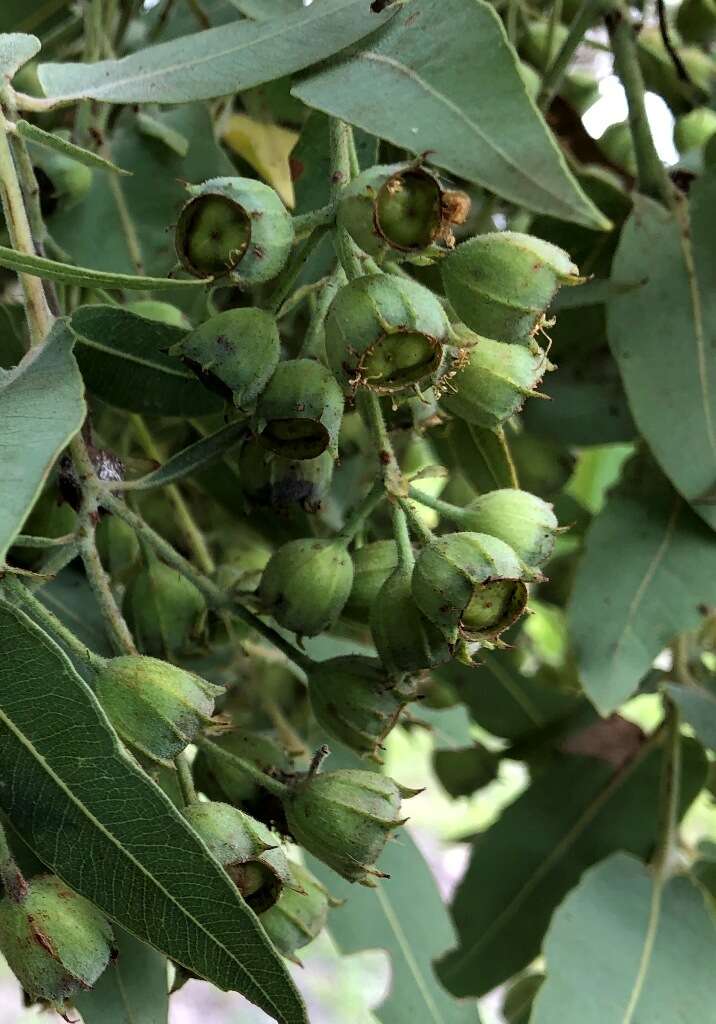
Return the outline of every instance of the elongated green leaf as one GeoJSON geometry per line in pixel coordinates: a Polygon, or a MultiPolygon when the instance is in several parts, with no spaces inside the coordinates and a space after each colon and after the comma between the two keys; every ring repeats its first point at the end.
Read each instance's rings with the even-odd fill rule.
{"type": "MultiPolygon", "coordinates": [[[[537,954],[553,911],[586,868],[616,850],[626,850],[644,859],[651,854],[657,831],[662,755],[661,749],[642,748],[617,772],[606,760],[563,755],[540,774],[525,793],[510,805],[492,827],[477,837],[468,869],[456,895],[452,909],[460,944],[438,964],[438,974],[449,990],[460,996],[481,995],[528,965],[537,954]]],[[[680,813],[684,812],[704,784],[706,764],[702,748],[694,741],[685,738],[680,813]]],[[[553,1021],[578,1019],[566,1015],[553,1021]]]]}
{"type": "Polygon", "coordinates": [[[168,1013],[168,996],[167,961],[163,956],[123,930],[115,929],[115,939],[119,954],[116,962],[111,969],[105,971],[91,991],[81,993],[76,999],[76,1004],[82,1015],[84,1024],[166,1024],[168,1013]]]}
{"type": "Polygon", "coordinates": [[[41,47],[40,41],[35,36],[19,33],[2,33],[0,37],[0,77],[12,79],[17,71],[37,54],[41,47]]]}
{"type": "Polygon", "coordinates": [[[633,693],[658,653],[682,630],[693,628],[701,617],[699,605],[716,603],[716,548],[712,534],[692,511],[651,461],[638,459],[628,465],[623,485],[609,497],[606,506],[587,532],[585,552],[578,569],[568,609],[569,632],[585,692],[603,715],[613,710],[633,693]]]}
{"type": "Polygon", "coordinates": [[[255,917],[229,879],[170,802],[121,746],[94,696],[53,641],[16,608],[0,605],[0,777],[6,782],[0,789],[0,805],[24,840],[48,867],[128,931],[220,988],[238,990],[280,1022],[306,1024],[305,1011],[279,956],[274,952],[255,917]]]}
{"type": "Polygon", "coordinates": [[[482,0],[415,0],[401,9],[388,30],[356,54],[317,72],[293,88],[293,94],[312,106],[339,117],[397,145],[417,153],[429,151],[431,162],[531,209],[594,227],[609,227],[609,223],[586,196],[569,171],[559,149],[527,92],[518,70],[516,58],[494,9],[482,0]]]}
{"type": "Polygon", "coordinates": [[[81,426],[85,415],[82,381],[72,352],[73,336],[64,321],[58,321],[43,345],[32,350],[14,369],[0,372],[0,479],[2,483],[2,499],[0,503],[0,564],[5,556],[41,489],[58,455],[81,426]]]}
{"type": "Polygon", "coordinates": [[[228,424],[212,434],[194,443],[170,458],[157,470],[137,480],[132,482],[131,490],[146,490],[167,485],[190,475],[196,471],[208,466],[237,444],[248,430],[244,421],[228,424]]]}
{"type": "Polygon", "coordinates": [[[402,832],[399,842],[390,844],[382,856],[380,867],[392,876],[378,883],[375,889],[358,890],[311,857],[310,868],[326,886],[332,895],[347,900],[343,906],[331,911],[329,926],[331,934],[342,953],[349,954],[365,949],[383,948],[389,953],[391,965],[391,986],[389,996],[374,1012],[382,1024],[403,1024],[410,1020],[424,1024],[480,1024],[476,1002],[459,1002],[448,995],[436,980],[432,965],[432,960],[455,941],[455,936],[434,880],[420,852],[408,834],[402,832]]]}
{"type": "Polygon", "coordinates": [[[94,152],[74,144],[25,120],[19,120],[16,124],[17,131],[22,137],[39,146],[59,152],[80,164],[122,175],[126,175],[130,173],[94,152]]]}
{"type": "Polygon", "coordinates": [[[77,336],[76,356],[88,390],[113,406],[149,415],[199,416],[223,409],[223,400],[200,384],[196,377],[177,358],[167,355],[167,350],[187,333],[182,329],[133,314],[120,307],[98,305],[82,307],[73,314],[71,325],[77,336]]]}
{"type": "Polygon", "coordinates": [[[712,750],[716,750],[716,694],[713,687],[701,686],[680,686],[669,684],[666,688],[672,699],[679,708],[685,720],[693,729],[697,737],[704,745],[712,750]]]}
{"type": "Polygon", "coordinates": [[[713,998],[713,978],[716,967],[716,931],[702,894],[685,876],[669,880],[659,901],[655,902],[653,880],[642,862],[619,852],[589,871],[555,914],[544,945],[548,977],[539,991],[530,1020],[533,1024],[556,1024],[563,1021],[578,1021],[582,1024],[673,1024],[678,1021],[707,1023],[716,1020],[713,998]]]}
{"type": "Polygon", "coordinates": [[[364,0],[322,0],[309,8],[296,10],[294,14],[259,22],[243,20],[158,45],[115,61],[103,61],[92,64],[44,64],[39,68],[40,80],[48,96],[60,99],[89,98],[117,103],[136,102],[181,103],[231,94],[292,73],[329,57],[380,27],[394,14],[394,8],[377,15],[364,0]]]}
{"type": "Polygon", "coordinates": [[[105,656],[110,656],[115,652],[107,636],[106,628],[92,591],[84,573],[70,566],[53,579],[44,584],[37,594],[40,599],[73,633],[95,653],[105,656]]]}
{"type": "Polygon", "coordinates": [[[642,286],[613,295],[608,305],[608,330],[610,345],[618,362],[635,422],[665,473],[703,519],[716,528],[716,346],[712,343],[716,332],[716,252],[712,241],[716,232],[716,173],[695,182],[689,196],[688,223],[680,224],[678,218],[651,200],[639,198],[623,232],[612,270],[615,283],[639,281],[642,286]]]}
{"type": "Polygon", "coordinates": [[[71,284],[117,289],[138,290],[164,290],[168,289],[206,286],[206,280],[194,279],[179,279],[159,278],[106,272],[84,267],[75,266],[31,254],[21,253],[4,246],[0,246],[0,266],[45,279],[71,284]]]}

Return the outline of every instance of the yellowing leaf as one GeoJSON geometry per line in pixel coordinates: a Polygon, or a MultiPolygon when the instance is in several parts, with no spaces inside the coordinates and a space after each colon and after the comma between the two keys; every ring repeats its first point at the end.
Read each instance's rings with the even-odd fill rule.
{"type": "Polygon", "coordinates": [[[287,206],[291,208],[296,204],[289,164],[289,156],[298,139],[297,133],[274,123],[258,120],[244,113],[231,115],[228,120],[223,139],[231,149],[253,167],[264,180],[273,187],[287,206]]]}

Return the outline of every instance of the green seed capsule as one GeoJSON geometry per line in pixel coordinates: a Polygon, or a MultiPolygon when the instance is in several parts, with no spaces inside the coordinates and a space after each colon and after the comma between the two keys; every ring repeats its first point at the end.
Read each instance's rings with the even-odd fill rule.
{"type": "Polygon", "coordinates": [[[501,425],[521,408],[527,396],[537,396],[536,388],[545,372],[552,368],[545,354],[535,345],[529,347],[517,346],[471,335],[462,363],[450,382],[450,387],[440,399],[440,404],[447,412],[477,427],[493,429],[501,425]]]}
{"type": "Polygon", "coordinates": [[[558,526],[558,522],[550,504],[527,491],[515,489],[500,489],[478,496],[464,509],[459,521],[463,529],[491,535],[508,544],[527,566],[536,567],[547,561],[553,552],[558,526]]]}
{"type": "Polygon", "coordinates": [[[262,913],[274,905],[290,880],[289,864],[278,839],[266,826],[229,804],[203,801],[190,804],[183,812],[192,827],[204,841],[213,857],[222,865],[254,913],[262,913]]]}
{"type": "Polygon", "coordinates": [[[97,675],[96,684],[97,696],[116,731],[125,742],[150,758],[167,765],[196,737],[202,726],[209,723],[214,710],[214,698],[224,692],[223,688],[210,684],[199,676],[157,659],[144,656],[124,656],[111,659],[97,675]]]}
{"type": "Polygon", "coordinates": [[[213,737],[210,745],[200,748],[192,766],[197,787],[211,799],[245,807],[252,814],[257,814],[253,806],[263,802],[265,793],[250,774],[241,766],[241,761],[249,761],[264,773],[289,772],[291,765],[283,749],[268,736],[239,730],[232,730],[213,737]]]}
{"type": "Polygon", "coordinates": [[[350,595],[343,612],[344,616],[358,622],[367,624],[371,609],[379,591],[397,565],[398,558],[395,540],[380,540],[365,545],[353,551],[353,561],[354,567],[353,584],[350,595]]]}
{"type": "Polygon", "coordinates": [[[633,176],[637,174],[636,154],[628,121],[621,121],[608,126],[597,141],[597,145],[610,162],[633,176]]]}
{"type": "MultiPolygon", "coordinates": [[[[57,211],[69,211],[81,202],[90,190],[93,180],[93,172],[91,168],[72,159],[60,152],[31,144],[29,148],[40,192],[40,205],[44,217],[50,217],[57,211]]],[[[69,141],[70,133],[64,129],[53,133],[65,141],[69,141]]]]}
{"type": "Polygon", "coordinates": [[[449,324],[441,305],[433,293],[415,282],[389,275],[376,274],[358,278],[340,290],[332,303],[326,322],[326,348],[329,364],[345,391],[353,392],[359,387],[366,387],[378,394],[394,394],[416,388],[428,388],[439,378],[443,363],[443,349],[448,340],[449,324]]]}
{"type": "Polygon", "coordinates": [[[114,580],[125,581],[132,573],[139,558],[140,550],[139,543],[135,532],[131,526],[117,516],[113,515],[107,515],[102,518],[97,527],[95,534],[98,551],[103,564],[114,580]]]}
{"type": "Polygon", "coordinates": [[[372,885],[371,876],[381,876],[375,865],[388,840],[405,821],[400,816],[401,795],[412,795],[411,791],[403,791],[392,779],[377,773],[359,770],[340,770],[328,773],[308,775],[293,785],[284,799],[287,822],[294,838],[303,847],[349,881],[372,885]]]}
{"type": "Polygon", "coordinates": [[[312,359],[303,358],[280,362],[258,402],[255,417],[255,427],[262,443],[273,452],[286,458],[295,460],[314,459],[327,450],[335,459],[338,454],[338,441],[344,403],[344,397],[332,374],[320,363],[312,359]]]}
{"type": "Polygon", "coordinates": [[[559,22],[551,26],[546,19],[539,19],[529,20],[527,30],[520,44],[526,58],[536,68],[543,74],[551,64],[568,35],[568,28],[559,22]]]}
{"type": "Polygon", "coordinates": [[[146,565],[133,576],[126,588],[122,604],[122,611],[141,651],[149,655],[167,658],[186,647],[188,641],[200,632],[206,615],[206,603],[198,589],[186,578],[151,555],[146,565]]]}
{"type": "Polygon", "coordinates": [[[26,893],[16,902],[7,895],[0,901],[0,951],[23,987],[33,1000],[43,999],[64,1015],[66,1000],[92,987],[115,956],[112,928],[102,913],[87,900],[70,889],[58,878],[52,875],[42,875],[30,879],[26,893]]]}
{"type": "Polygon", "coordinates": [[[340,540],[316,539],[300,539],[286,543],[273,555],[264,572],[259,588],[259,598],[267,612],[282,626],[300,635],[315,636],[330,628],[338,619],[349,596],[353,579],[353,564],[344,542],[340,540]]]}
{"type": "Polygon", "coordinates": [[[384,668],[378,660],[368,657],[349,655],[334,658],[316,663],[309,674],[308,689],[312,709],[317,722],[328,734],[359,754],[379,760],[378,751],[386,737],[395,725],[403,708],[413,695],[410,687],[396,687],[388,677],[384,668]]]}
{"type": "Polygon", "coordinates": [[[680,153],[684,154],[691,151],[703,148],[716,133],[716,111],[708,107],[699,107],[677,118],[674,130],[674,141],[680,153]]]}
{"type": "Polygon", "coordinates": [[[376,650],[388,674],[393,676],[405,673],[413,673],[442,664],[450,660],[451,652],[440,630],[422,614],[412,594],[410,570],[402,566],[396,568],[383,585],[376,598],[371,611],[370,626],[376,650]]]}
{"type": "Polygon", "coordinates": [[[332,900],[324,886],[305,868],[293,862],[288,862],[294,889],[284,889],[277,903],[261,915],[261,923],[269,938],[278,951],[294,963],[301,964],[294,953],[315,939],[326,924],[329,906],[339,905],[339,901],[332,900]]]}
{"type": "Polygon", "coordinates": [[[679,34],[685,43],[708,46],[716,40],[716,0],[684,0],[677,9],[676,24],[679,34]]]}
{"type": "Polygon", "coordinates": [[[504,542],[486,534],[460,532],[437,538],[422,549],[417,557],[412,580],[412,592],[417,605],[428,619],[441,630],[449,643],[454,644],[461,638],[471,641],[490,641],[497,637],[523,614],[527,600],[527,589],[523,580],[524,569],[516,553],[504,542]]]}
{"type": "Polygon", "coordinates": [[[376,166],[361,173],[344,190],[338,210],[338,225],[346,229],[363,251],[378,258],[388,255],[396,258],[403,254],[423,252],[436,242],[452,242],[451,225],[464,222],[471,202],[465,193],[446,191],[434,173],[423,167],[406,163],[386,166],[376,166]]]}
{"type": "Polygon", "coordinates": [[[275,317],[263,310],[256,308],[235,308],[218,313],[193,331],[170,349],[170,353],[179,357],[209,389],[219,394],[239,408],[244,409],[252,405],[266,386],[278,364],[280,352],[280,338],[275,317]]]}
{"type": "Polygon", "coordinates": [[[527,343],[543,323],[546,311],[561,284],[580,284],[578,269],[563,250],[550,243],[529,235],[506,231],[479,235],[461,244],[441,262],[441,271],[446,294],[458,317],[471,329],[486,337],[514,343],[527,343]]]}
{"type": "Polygon", "coordinates": [[[175,241],[177,255],[183,267],[196,277],[229,277],[231,281],[242,286],[250,286],[271,280],[278,274],[287,261],[294,239],[293,221],[276,192],[258,180],[236,177],[223,177],[209,180],[199,185],[187,187],[192,197],[182,209],[177,223],[175,241]]]}
{"type": "Polygon", "coordinates": [[[281,513],[297,506],[310,513],[318,511],[330,488],[335,464],[333,455],[327,450],[315,459],[286,459],[270,451],[257,439],[251,438],[242,446],[239,458],[239,476],[243,495],[251,505],[273,508],[281,513]]]}

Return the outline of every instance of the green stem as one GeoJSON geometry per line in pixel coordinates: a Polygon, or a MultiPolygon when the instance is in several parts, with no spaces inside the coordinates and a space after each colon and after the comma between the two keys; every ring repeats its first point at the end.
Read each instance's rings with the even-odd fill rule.
{"type": "Polygon", "coordinates": [[[349,516],[337,537],[349,543],[360,529],[365,521],[386,496],[386,492],[382,481],[374,485],[349,516]]]}
{"type": "Polygon", "coordinates": [[[26,896],[28,889],[28,885],[15,860],[10,849],[4,827],[0,823],[0,877],[6,896],[11,902],[20,903],[26,896]]]}
{"type": "Polygon", "coordinates": [[[405,491],[399,465],[390,438],[378,397],[367,388],[363,388],[359,394],[358,401],[361,414],[371,434],[377,453],[380,464],[382,477],[385,488],[391,493],[401,494],[405,491]]]}
{"type": "Polygon", "coordinates": [[[274,314],[278,312],[286,299],[292,291],[299,276],[310,258],[323,240],[327,229],[323,227],[314,231],[297,246],[292,253],[287,264],[276,279],[266,308],[274,314]]]}
{"type": "Polygon", "coordinates": [[[325,341],[324,322],[330,306],[337,292],[346,280],[342,269],[338,269],[324,281],[320,288],[308,328],[298,354],[299,358],[313,358],[325,361],[325,341]]]}
{"type": "Polygon", "coordinates": [[[106,659],[93,652],[36,597],[30,592],[28,588],[12,576],[6,576],[2,582],[2,588],[9,595],[25,606],[31,617],[50,632],[60,639],[63,644],[94,669],[99,670],[106,664],[106,659]]]}
{"type": "Polygon", "coordinates": [[[494,431],[499,443],[510,477],[510,485],[512,488],[519,489],[519,481],[517,469],[512,454],[508,439],[503,426],[499,426],[494,431]]]}
{"type": "Polygon", "coordinates": [[[574,54],[581,42],[585,34],[605,7],[605,0],[583,0],[570,26],[568,33],[560,49],[546,69],[542,81],[538,99],[538,106],[543,111],[548,110],[554,98],[561,86],[565,73],[574,54]]]}
{"type": "Polygon", "coordinates": [[[331,199],[334,204],[338,203],[343,188],[350,182],[351,176],[349,137],[350,128],[344,121],[331,117],[329,121],[330,186],[331,190],[331,199]]]}
{"type": "MultiPolygon", "coordinates": [[[[46,577],[53,578],[61,572],[79,553],[79,541],[75,540],[52,551],[51,555],[45,560],[39,568],[39,572],[42,577],[46,577]]],[[[45,578],[28,581],[28,588],[33,591],[47,582],[45,578]]]]}
{"type": "Polygon", "coordinates": [[[629,123],[636,156],[638,189],[644,194],[670,205],[672,201],[672,188],[666,170],[657,153],[647,117],[644,98],[645,92],[644,82],[637,55],[636,41],[628,10],[619,8],[609,13],[605,19],[614,55],[615,69],[625,90],[629,113],[629,123]]]}
{"type": "Polygon", "coordinates": [[[316,229],[323,226],[329,226],[335,221],[336,211],[336,204],[331,202],[322,207],[304,214],[293,217],[293,224],[296,238],[301,238],[306,236],[311,233],[316,229]]]}
{"type": "Polygon", "coordinates": [[[212,756],[224,761],[228,766],[235,765],[247,774],[262,787],[282,800],[289,793],[289,788],[284,784],[263,772],[253,763],[225,750],[204,737],[200,737],[195,741],[197,746],[206,751],[212,756]]]}
{"type": "Polygon", "coordinates": [[[422,521],[410,504],[405,498],[401,497],[397,499],[407,518],[409,524],[413,531],[420,539],[423,544],[430,544],[434,539],[434,535],[422,521]]]}
{"type": "Polygon", "coordinates": [[[434,510],[442,515],[459,526],[464,520],[464,510],[458,507],[422,491],[410,484],[408,491],[410,498],[434,510]]]}
{"type": "Polygon", "coordinates": [[[185,806],[189,806],[198,800],[191,769],[185,750],[174,759],[174,764],[177,774],[177,778],[179,786],[185,806]]]}
{"type": "Polygon", "coordinates": [[[55,538],[35,536],[23,534],[19,534],[14,539],[12,543],[12,547],[26,547],[36,549],[40,549],[60,547],[72,543],[75,539],[75,534],[69,534],[55,538]]]}
{"type": "Polygon", "coordinates": [[[411,571],[414,564],[415,558],[409,533],[407,517],[402,507],[396,503],[393,507],[392,519],[393,523],[393,532],[398,552],[398,563],[401,569],[411,571]]]}

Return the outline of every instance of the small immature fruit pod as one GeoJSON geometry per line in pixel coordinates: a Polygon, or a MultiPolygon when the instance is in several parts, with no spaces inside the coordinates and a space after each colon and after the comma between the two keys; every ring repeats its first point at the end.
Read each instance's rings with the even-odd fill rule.
{"type": "Polygon", "coordinates": [[[681,37],[684,42],[708,47],[716,38],[716,0],[684,0],[678,7],[676,18],[676,26],[681,37]]]}
{"type": "MultiPolygon", "coordinates": [[[[93,172],[91,168],[72,159],[59,151],[31,145],[31,156],[40,192],[40,203],[43,215],[49,217],[58,210],[69,211],[83,200],[91,188],[93,180],[93,172]]],[[[69,131],[59,131],[54,133],[64,140],[69,142],[69,131]]]]}
{"type": "Polygon", "coordinates": [[[450,245],[453,241],[451,225],[465,222],[471,202],[465,193],[445,191],[435,173],[413,162],[373,167],[361,173],[344,190],[338,210],[338,225],[346,229],[363,251],[378,258],[388,255],[398,259],[401,254],[421,253],[438,241],[450,245]]]}
{"type": "Polygon", "coordinates": [[[330,488],[335,462],[334,458],[328,449],[314,459],[286,459],[269,450],[257,438],[250,438],[242,445],[238,461],[240,482],[243,495],[251,505],[272,508],[281,513],[297,506],[310,513],[317,511],[330,488]]]}
{"type": "Polygon", "coordinates": [[[247,307],[226,310],[215,315],[187,335],[170,349],[170,353],[179,357],[196,375],[205,386],[243,410],[252,406],[269,381],[278,363],[280,354],[280,338],[275,317],[264,310],[247,307]]]}
{"type": "Polygon", "coordinates": [[[339,905],[339,901],[332,900],[324,886],[305,868],[293,862],[289,862],[289,866],[293,888],[285,888],[276,904],[261,915],[261,923],[269,938],[279,952],[294,963],[301,964],[294,953],[315,939],[325,926],[329,907],[333,905],[339,905]]]}
{"type": "Polygon", "coordinates": [[[317,662],[309,674],[308,689],[312,709],[317,722],[328,734],[359,754],[379,760],[378,750],[396,723],[402,710],[414,694],[409,686],[404,688],[395,686],[378,660],[362,656],[348,655],[317,662]]]}
{"type": "Polygon", "coordinates": [[[413,596],[411,586],[412,571],[407,566],[398,566],[384,584],[374,602],[370,618],[370,627],[377,652],[388,674],[395,676],[404,673],[413,673],[445,663],[451,659],[451,652],[441,631],[423,615],[413,596]]]}
{"type": "Polygon", "coordinates": [[[339,617],[350,593],[353,579],[353,564],[344,541],[340,539],[298,539],[285,544],[275,552],[263,573],[258,593],[264,608],[280,625],[300,635],[311,636],[318,635],[331,627],[339,617]]]}
{"type": "Polygon", "coordinates": [[[123,740],[151,759],[167,765],[194,740],[202,726],[209,723],[214,710],[214,698],[225,691],[190,672],[158,659],[139,655],[111,658],[98,674],[96,680],[97,696],[113,726],[123,740]]]}
{"type": "Polygon", "coordinates": [[[355,279],[339,291],[330,308],[326,321],[326,349],[329,365],[346,392],[354,392],[359,387],[366,387],[378,394],[394,394],[417,388],[429,388],[439,378],[443,364],[444,345],[449,341],[449,325],[445,312],[434,294],[417,283],[391,275],[375,274],[355,279]]]}
{"type": "Polygon", "coordinates": [[[252,814],[257,814],[253,807],[263,801],[264,793],[253,776],[240,766],[242,761],[248,761],[267,774],[274,772],[290,772],[291,766],[284,750],[268,736],[236,729],[213,736],[211,743],[200,748],[193,763],[193,773],[197,788],[211,799],[243,806],[252,814]]]}
{"type": "Polygon", "coordinates": [[[318,458],[325,450],[337,459],[339,431],[343,413],[344,397],[332,374],[320,363],[308,357],[280,362],[258,402],[255,417],[255,428],[262,443],[270,450],[288,459],[297,460],[318,458]]]}
{"type": "Polygon", "coordinates": [[[131,302],[126,305],[127,310],[139,316],[165,324],[182,328],[189,329],[191,324],[181,309],[169,303],[160,300],[146,299],[131,302]]]}
{"type": "Polygon", "coordinates": [[[486,337],[514,343],[528,343],[544,321],[546,311],[561,284],[580,284],[579,272],[565,251],[552,244],[530,235],[505,231],[479,235],[461,244],[441,262],[441,272],[446,294],[458,317],[471,329],[486,337]]]}
{"type": "Polygon", "coordinates": [[[397,547],[394,540],[380,540],[365,545],[353,551],[352,555],[354,567],[353,583],[350,595],[343,611],[344,616],[352,620],[367,624],[373,604],[380,589],[397,565],[398,561],[397,547]]]}
{"type": "Polygon", "coordinates": [[[64,1014],[65,1002],[81,991],[92,987],[115,956],[112,928],[104,915],[87,900],[70,889],[55,875],[40,875],[29,880],[26,893],[17,902],[6,895],[0,902],[0,950],[13,972],[32,999],[42,999],[51,1004],[59,1013],[64,1014]]]}
{"type": "Polygon", "coordinates": [[[412,590],[416,603],[426,617],[440,629],[449,643],[454,645],[460,638],[470,641],[491,641],[516,621],[524,612],[527,601],[527,588],[524,581],[524,568],[515,552],[504,542],[486,534],[467,532],[459,532],[436,538],[423,548],[417,556],[412,579],[412,590]]]}
{"type": "Polygon", "coordinates": [[[703,148],[716,133],[716,111],[708,107],[698,107],[677,118],[674,129],[674,141],[679,152],[683,154],[703,148]]]}
{"type": "Polygon", "coordinates": [[[290,880],[289,864],[277,838],[265,825],[227,803],[197,801],[184,808],[184,816],[206,844],[214,858],[220,862],[253,911],[260,914],[273,906],[290,880]]]}
{"type": "Polygon", "coordinates": [[[191,197],[181,211],[176,228],[175,241],[177,255],[183,267],[195,277],[228,277],[233,282],[242,286],[250,286],[271,280],[278,274],[287,261],[294,239],[293,221],[276,192],[259,180],[237,177],[221,177],[187,187],[191,197]]]}
{"type": "Polygon", "coordinates": [[[460,525],[466,530],[488,534],[508,544],[523,562],[530,567],[536,567],[547,561],[553,552],[558,527],[558,523],[551,504],[524,490],[506,488],[488,492],[477,497],[464,508],[460,517],[460,525]]]}
{"type": "Polygon", "coordinates": [[[519,410],[528,396],[539,397],[536,390],[545,372],[552,368],[545,354],[535,345],[528,347],[506,344],[471,334],[464,336],[469,342],[460,365],[439,403],[447,412],[477,427],[493,429],[501,425],[519,410]]]}
{"type": "Polygon", "coordinates": [[[117,516],[108,514],[101,519],[96,529],[95,535],[99,554],[104,566],[115,580],[123,581],[131,575],[140,554],[139,542],[135,532],[131,526],[117,516]]]}
{"type": "Polygon", "coordinates": [[[190,581],[151,554],[145,566],[134,575],[127,585],[122,603],[122,611],[141,651],[156,657],[169,657],[184,648],[191,637],[198,634],[206,616],[206,603],[201,593],[190,581]]]}
{"type": "Polygon", "coordinates": [[[348,769],[325,773],[312,773],[294,783],[284,798],[286,817],[291,834],[300,845],[349,881],[372,885],[371,876],[384,877],[375,865],[388,840],[405,821],[400,816],[401,796],[414,795],[412,791],[403,790],[392,778],[373,772],[348,769]]]}

